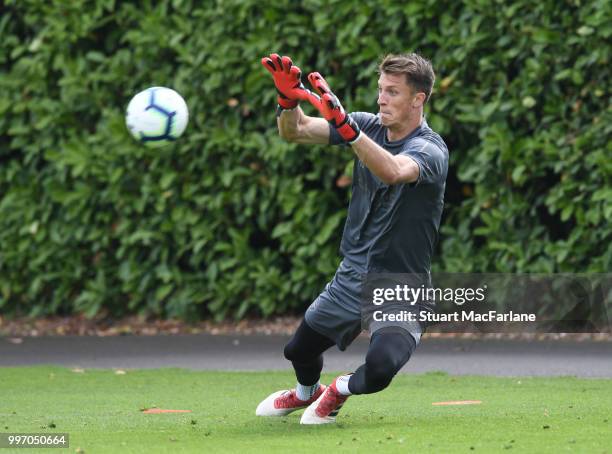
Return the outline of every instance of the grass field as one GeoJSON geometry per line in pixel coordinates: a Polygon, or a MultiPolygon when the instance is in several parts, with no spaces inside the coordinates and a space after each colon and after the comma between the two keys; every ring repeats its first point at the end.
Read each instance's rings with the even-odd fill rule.
{"type": "MultiPolygon", "coordinates": [[[[66,432],[70,434],[70,450],[36,449],[36,453],[51,452],[120,453],[187,452],[375,452],[502,452],[557,453],[561,452],[612,453],[612,380],[564,378],[501,378],[447,375],[443,373],[398,376],[387,390],[375,395],[351,397],[340,413],[337,424],[326,426],[299,426],[299,413],[282,418],[259,418],[253,415],[256,405],[271,392],[293,383],[293,375],[288,372],[255,373],[190,371],[177,369],[147,370],[75,370],[53,367],[0,368],[0,432],[66,432]],[[434,401],[481,400],[479,405],[433,406],[434,401]],[[160,414],[143,414],[142,409],[153,408],[188,410],[192,413],[160,414]]],[[[12,451],[22,453],[30,450],[19,449],[12,451]]]]}

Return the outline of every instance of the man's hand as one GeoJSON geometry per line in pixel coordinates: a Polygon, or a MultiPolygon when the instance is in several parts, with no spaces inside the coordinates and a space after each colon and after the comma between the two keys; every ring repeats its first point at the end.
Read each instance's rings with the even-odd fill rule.
{"type": "Polygon", "coordinates": [[[307,99],[309,91],[307,91],[301,81],[301,71],[298,66],[294,66],[290,58],[287,56],[280,57],[278,54],[274,53],[267,57],[262,58],[261,63],[272,75],[278,94],[277,100],[280,107],[284,109],[292,109],[296,107],[299,101],[307,99]]]}
{"type": "Polygon", "coordinates": [[[335,127],[342,138],[349,143],[356,141],[359,137],[361,132],[359,126],[350,117],[345,111],[337,97],[331,90],[328,84],[322,76],[317,72],[313,72],[308,75],[308,79],[311,85],[320,96],[319,98],[311,94],[306,98],[322,115],[327,121],[335,127]]]}

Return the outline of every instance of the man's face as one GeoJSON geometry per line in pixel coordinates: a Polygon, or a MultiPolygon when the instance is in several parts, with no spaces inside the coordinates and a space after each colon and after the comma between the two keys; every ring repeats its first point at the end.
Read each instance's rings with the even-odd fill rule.
{"type": "Polygon", "coordinates": [[[405,75],[401,74],[393,74],[381,73],[378,82],[378,102],[380,113],[381,123],[388,128],[391,127],[404,125],[411,119],[420,112],[424,95],[413,93],[412,89],[406,82],[405,75]]]}

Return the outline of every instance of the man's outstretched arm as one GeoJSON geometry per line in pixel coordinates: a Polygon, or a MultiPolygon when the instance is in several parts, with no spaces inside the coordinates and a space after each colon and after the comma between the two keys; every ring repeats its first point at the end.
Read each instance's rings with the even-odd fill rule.
{"type": "Polygon", "coordinates": [[[390,185],[402,183],[411,183],[418,180],[420,170],[418,165],[415,160],[405,155],[393,155],[381,147],[364,134],[361,134],[351,145],[352,149],[363,164],[383,182],[390,185]]]}
{"type": "Polygon", "coordinates": [[[327,144],[329,140],[329,126],[325,120],[315,117],[306,116],[298,105],[300,100],[306,100],[310,97],[318,97],[309,90],[305,88],[301,81],[301,71],[288,56],[281,56],[274,53],[267,57],[262,58],[261,63],[271,73],[278,95],[277,100],[278,104],[277,117],[277,122],[280,136],[287,141],[306,144],[327,144]]]}
{"type": "Polygon", "coordinates": [[[325,80],[318,72],[309,74],[308,79],[315,90],[321,95],[320,99],[312,97],[308,98],[309,101],[338,132],[345,141],[350,144],[353,150],[364,165],[385,184],[411,183],[418,180],[420,170],[418,164],[410,157],[403,155],[393,155],[377,144],[361,132],[360,128],[345,111],[337,97],[333,93],[325,80]]]}
{"type": "Polygon", "coordinates": [[[282,110],[277,119],[277,122],[280,136],[290,142],[305,144],[329,144],[329,125],[327,121],[321,118],[306,116],[299,106],[292,110],[282,110]]]}

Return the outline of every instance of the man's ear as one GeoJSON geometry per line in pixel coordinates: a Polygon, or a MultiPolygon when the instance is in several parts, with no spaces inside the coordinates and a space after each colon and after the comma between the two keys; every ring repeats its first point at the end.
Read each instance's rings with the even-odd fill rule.
{"type": "Polygon", "coordinates": [[[424,92],[419,92],[414,96],[412,106],[414,108],[422,107],[424,105],[426,96],[424,92]]]}

